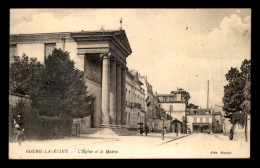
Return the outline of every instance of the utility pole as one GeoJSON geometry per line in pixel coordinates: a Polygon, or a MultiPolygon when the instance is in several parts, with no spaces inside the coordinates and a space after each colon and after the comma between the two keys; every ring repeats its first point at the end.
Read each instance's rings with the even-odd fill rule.
{"type": "Polygon", "coordinates": [[[174,105],[170,105],[170,132],[172,132],[172,117],[171,113],[173,109],[172,110],[173,106],[174,105]]]}
{"type": "Polygon", "coordinates": [[[163,118],[163,122],[162,135],[162,140],[164,140],[164,116],[163,118]]]}
{"type": "Polygon", "coordinates": [[[209,100],[209,81],[208,79],[207,92],[207,108],[208,110],[209,100]]]}

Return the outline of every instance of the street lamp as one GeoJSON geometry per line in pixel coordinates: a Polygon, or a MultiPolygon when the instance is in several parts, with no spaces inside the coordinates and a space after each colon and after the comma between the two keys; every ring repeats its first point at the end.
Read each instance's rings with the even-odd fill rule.
{"type": "Polygon", "coordinates": [[[162,109],[162,114],[163,122],[162,135],[162,140],[164,140],[164,121],[165,113],[162,109]]]}
{"type": "Polygon", "coordinates": [[[173,105],[170,105],[170,132],[172,132],[172,115],[171,114],[173,109],[173,105]]]}

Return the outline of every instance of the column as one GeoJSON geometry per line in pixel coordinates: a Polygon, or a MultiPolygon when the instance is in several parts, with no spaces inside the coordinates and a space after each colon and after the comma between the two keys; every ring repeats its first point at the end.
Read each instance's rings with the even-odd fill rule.
{"type": "Polygon", "coordinates": [[[101,124],[104,125],[109,125],[110,121],[109,107],[110,103],[110,69],[110,54],[101,54],[102,58],[103,56],[103,61],[102,78],[102,119],[101,124]]]}
{"type": "Polygon", "coordinates": [[[116,90],[117,92],[116,87],[116,59],[113,57],[110,62],[110,81],[111,79],[110,86],[110,115],[111,119],[110,123],[114,125],[116,125],[116,100],[117,102],[116,97],[116,90]]]}
{"type": "Polygon", "coordinates": [[[120,62],[117,62],[116,71],[116,108],[117,114],[116,112],[117,117],[116,122],[117,125],[121,125],[121,67],[120,62]]]}
{"type": "Polygon", "coordinates": [[[126,113],[125,115],[126,109],[126,72],[125,74],[126,68],[124,68],[126,67],[122,68],[121,75],[121,113],[122,125],[126,125],[126,113]]]}

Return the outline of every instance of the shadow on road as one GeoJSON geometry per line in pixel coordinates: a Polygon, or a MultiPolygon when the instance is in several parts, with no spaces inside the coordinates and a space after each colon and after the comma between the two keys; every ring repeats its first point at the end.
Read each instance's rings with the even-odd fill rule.
{"type": "Polygon", "coordinates": [[[173,139],[166,142],[162,143],[158,145],[155,146],[160,146],[167,143],[180,139],[188,136],[192,134],[188,134],[188,135],[177,138],[179,137],[177,137],[173,139]]]}

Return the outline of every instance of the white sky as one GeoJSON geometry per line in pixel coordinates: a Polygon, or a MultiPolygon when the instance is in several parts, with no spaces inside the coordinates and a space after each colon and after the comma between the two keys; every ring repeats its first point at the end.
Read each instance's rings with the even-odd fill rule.
{"type": "Polygon", "coordinates": [[[10,9],[10,34],[24,33],[67,32],[71,31],[92,30],[99,30],[103,24],[104,29],[119,29],[120,25],[118,20],[123,19],[123,28],[126,32],[130,44],[133,52],[127,59],[127,66],[131,69],[136,69],[143,75],[147,75],[149,81],[153,86],[153,90],[161,94],[169,93],[178,87],[183,88],[190,93],[191,97],[190,103],[193,103],[205,108],[207,103],[207,80],[210,80],[210,98],[209,105],[221,104],[223,95],[223,87],[226,83],[225,75],[231,67],[239,67],[244,59],[251,59],[251,9],[10,9]]]}

